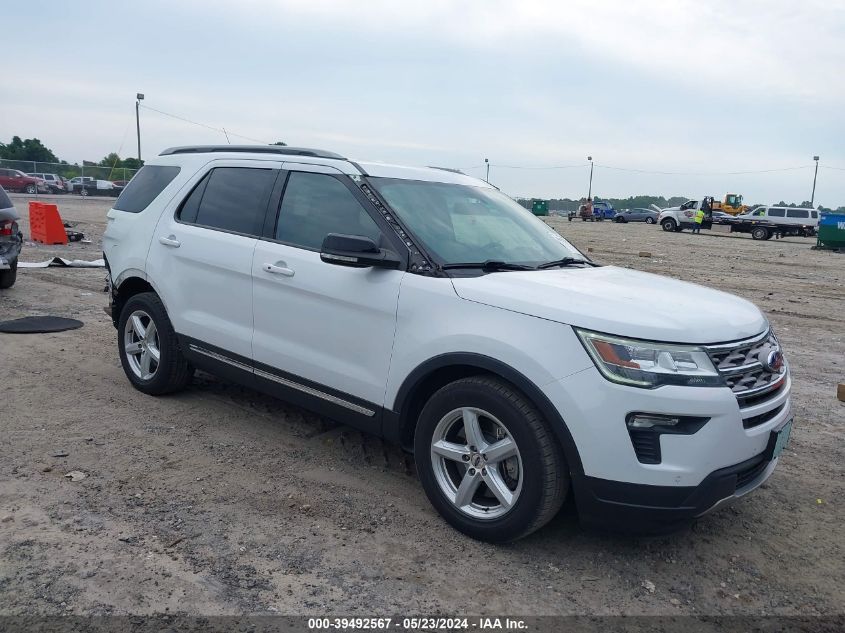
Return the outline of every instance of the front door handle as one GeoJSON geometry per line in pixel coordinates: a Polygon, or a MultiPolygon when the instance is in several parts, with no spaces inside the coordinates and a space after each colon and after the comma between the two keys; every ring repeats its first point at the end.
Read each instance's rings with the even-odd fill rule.
{"type": "Polygon", "coordinates": [[[181,243],[176,239],[174,235],[171,235],[167,237],[161,236],[159,239],[160,244],[167,246],[176,248],[180,247],[181,243]]]}
{"type": "Polygon", "coordinates": [[[276,264],[264,263],[262,267],[265,272],[273,274],[277,274],[288,277],[294,277],[295,271],[287,266],[284,262],[277,262],[276,264]]]}

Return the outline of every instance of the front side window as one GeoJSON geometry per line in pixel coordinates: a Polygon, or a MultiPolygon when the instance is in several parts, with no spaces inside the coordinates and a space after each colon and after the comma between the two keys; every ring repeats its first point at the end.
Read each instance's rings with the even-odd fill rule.
{"type": "Polygon", "coordinates": [[[292,172],[285,188],[275,234],[277,240],[300,247],[319,251],[325,237],[331,233],[369,237],[378,245],[382,233],[375,222],[346,186],[332,175],[303,172],[292,172]]]}
{"type": "Polygon", "coordinates": [[[114,208],[118,210],[134,213],[138,213],[146,209],[149,205],[173,180],[181,169],[176,166],[159,166],[149,165],[142,168],[123,190],[115,203],[114,208]]]}
{"type": "Polygon", "coordinates": [[[220,167],[211,170],[194,189],[182,205],[178,215],[180,221],[226,231],[251,235],[260,235],[263,225],[270,194],[279,171],[272,169],[229,167],[220,167]]]}
{"type": "Polygon", "coordinates": [[[525,265],[536,265],[567,257],[583,258],[578,251],[550,227],[520,205],[495,189],[466,185],[384,178],[372,178],[369,182],[375,187],[397,215],[441,265],[456,263],[473,263],[491,261],[525,265]]]}

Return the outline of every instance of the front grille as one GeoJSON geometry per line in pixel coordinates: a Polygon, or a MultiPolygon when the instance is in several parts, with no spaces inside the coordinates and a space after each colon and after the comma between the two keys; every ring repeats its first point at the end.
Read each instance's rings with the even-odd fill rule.
{"type": "Polygon", "coordinates": [[[761,457],[761,460],[757,463],[737,473],[736,490],[739,490],[747,486],[760,476],[765,470],[769,463],[769,462],[761,457]]]}
{"type": "Polygon", "coordinates": [[[775,335],[770,331],[753,338],[729,344],[706,346],[707,352],[716,368],[742,404],[751,398],[766,394],[782,386],[785,373],[773,373],[763,366],[761,359],[765,359],[771,351],[781,350],[775,335]]]}

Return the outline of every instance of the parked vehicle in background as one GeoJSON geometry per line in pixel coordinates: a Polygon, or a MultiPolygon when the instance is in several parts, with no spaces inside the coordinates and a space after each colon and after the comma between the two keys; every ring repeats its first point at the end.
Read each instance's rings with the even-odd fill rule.
{"type": "Polygon", "coordinates": [[[19,256],[23,241],[23,236],[18,224],[19,216],[14,206],[2,186],[0,186],[0,289],[5,289],[10,287],[15,283],[19,256]]]}
{"type": "Polygon", "coordinates": [[[644,222],[650,224],[655,224],[659,215],[657,212],[651,209],[639,208],[627,209],[617,212],[612,221],[619,223],[636,222],[644,222]]]}
{"type": "Polygon", "coordinates": [[[92,177],[84,177],[80,176],[70,179],[72,192],[83,196],[94,195],[106,196],[110,195],[117,196],[121,190],[113,182],[105,180],[95,179],[92,177]]]}
{"type": "Polygon", "coordinates": [[[730,222],[731,232],[750,233],[755,240],[767,240],[774,236],[779,238],[787,235],[808,236],[815,236],[819,223],[819,211],[811,208],[776,207],[764,207],[757,208],[750,213],[732,218],[730,222]]]}
{"type": "Polygon", "coordinates": [[[693,228],[695,215],[704,203],[705,209],[705,218],[701,225],[701,229],[708,229],[712,228],[712,209],[713,197],[706,197],[701,200],[690,200],[677,207],[672,207],[661,210],[657,219],[664,231],[680,231],[693,228]]]}
{"type": "Polygon", "coordinates": [[[582,523],[651,533],[671,531],[752,491],[771,477],[791,432],[790,375],[778,341],[762,311],[743,298],[665,277],[594,263],[540,219],[484,181],[442,170],[350,161],[334,153],[291,147],[255,146],[203,146],[168,149],[141,169],[109,211],[103,241],[118,356],[131,386],[154,396],[184,389],[197,367],[248,385],[395,442],[414,454],[420,482],[429,500],[447,522],[473,538],[496,542],[515,540],[543,526],[558,512],[571,490],[582,523]]]}
{"type": "Polygon", "coordinates": [[[605,219],[614,219],[616,212],[611,203],[604,201],[593,201],[593,215],[597,221],[602,221],[605,219]]]}
{"type": "Polygon", "coordinates": [[[51,173],[30,173],[27,175],[43,180],[47,188],[50,193],[67,193],[67,190],[65,186],[65,180],[59,175],[51,173]]]}
{"type": "Polygon", "coordinates": [[[0,185],[7,191],[20,192],[30,194],[36,194],[40,187],[46,191],[46,186],[43,181],[39,178],[31,176],[19,170],[7,168],[0,168],[0,185]]]}
{"type": "Polygon", "coordinates": [[[537,216],[549,216],[548,204],[548,200],[536,199],[532,199],[532,213],[537,216]]]}

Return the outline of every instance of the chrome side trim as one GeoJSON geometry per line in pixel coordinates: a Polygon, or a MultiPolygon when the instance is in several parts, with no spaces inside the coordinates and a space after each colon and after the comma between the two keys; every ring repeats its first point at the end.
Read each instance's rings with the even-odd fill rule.
{"type": "Polygon", "coordinates": [[[203,355],[251,373],[253,373],[253,369],[251,366],[244,364],[212,351],[204,349],[192,344],[189,344],[190,350],[203,355]]]}
{"type": "Polygon", "coordinates": [[[746,346],[758,342],[767,337],[771,332],[770,328],[760,334],[750,338],[728,343],[703,345],[703,347],[708,350],[714,350],[737,348],[746,346]]]}
{"type": "Polygon", "coordinates": [[[338,397],[329,394],[314,388],[309,387],[259,369],[253,369],[255,375],[278,383],[284,386],[289,387],[351,410],[370,417],[375,416],[375,411],[371,410],[338,397]]]}
{"type": "Polygon", "coordinates": [[[375,416],[375,411],[319,390],[253,367],[227,357],[223,355],[197,346],[189,343],[189,350],[195,352],[266,379],[273,381],[282,385],[302,392],[370,417],[375,416]]]}

